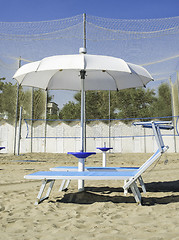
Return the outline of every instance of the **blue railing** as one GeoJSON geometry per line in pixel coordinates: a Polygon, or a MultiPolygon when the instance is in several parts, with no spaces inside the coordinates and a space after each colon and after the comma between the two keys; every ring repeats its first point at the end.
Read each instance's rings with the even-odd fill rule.
{"type": "MultiPolygon", "coordinates": [[[[178,123],[179,116],[165,116],[163,117],[153,117],[147,118],[149,117],[143,118],[128,118],[110,119],[87,119],[86,121],[90,122],[93,121],[102,121],[100,122],[107,121],[111,121],[109,122],[116,121],[129,121],[144,120],[163,119],[173,119],[175,122],[174,126],[176,131],[173,132],[173,134],[166,134],[162,136],[179,136],[179,132],[177,127],[178,123]]],[[[73,139],[80,139],[80,136],[37,136],[29,136],[29,126],[28,121],[32,122],[33,121],[46,121],[47,123],[50,122],[71,122],[80,121],[80,119],[24,119],[25,123],[26,123],[27,131],[26,138],[54,138],[73,139]]],[[[124,136],[126,135],[120,136],[98,136],[86,137],[87,139],[98,138],[124,138],[139,137],[137,138],[146,137],[151,137],[154,135],[149,134],[147,135],[130,135],[124,136]]]]}

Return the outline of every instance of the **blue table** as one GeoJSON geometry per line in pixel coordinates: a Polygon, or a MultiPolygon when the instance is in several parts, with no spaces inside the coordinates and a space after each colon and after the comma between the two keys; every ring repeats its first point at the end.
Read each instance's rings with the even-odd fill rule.
{"type": "MultiPolygon", "coordinates": [[[[95,152],[69,152],[66,154],[70,154],[76,157],[77,159],[78,157],[78,171],[81,172],[85,170],[85,159],[90,156],[96,154],[95,152]]],[[[84,191],[84,180],[78,180],[78,191],[84,191]]]]}
{"type": "Polygon", "coordinates": [[[98,147],[97,149],[101,150],[103,153],[103,167],[106,167],[106,152],[111,149],[114,149],[111,147],[98,147]]]}

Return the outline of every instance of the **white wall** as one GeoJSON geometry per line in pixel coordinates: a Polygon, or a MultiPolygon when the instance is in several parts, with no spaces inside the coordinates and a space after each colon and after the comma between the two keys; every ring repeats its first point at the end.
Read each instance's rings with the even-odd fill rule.
{"type": "MultiPolygon", "coordinates": [[[[121,122],[115,122],[111,124],[110,129],[108,125],[101,122],[94,122],[86,126],[86,134],[87,138],[86,143],[87,147],[86,150],[99,152],[101,151],[95,148],[104,146],[104,141],[108,147],[109,145],[113,148],[112,152],[117,153],[142,153],[146,152],[148,153],[156,151],[157,146],[154,138],[152,129],[144,129],[140,126],[125,125],[121,122]]],[[[68,125],[62,122],[62,123],[57,122],[51,125],[46,125],[46,139],[44,138],[45,134],[45,123],[34,124],[33,131],[33,135],[34,137],[31,142],[31,126],[28,126],[28,139],[27,136],[27,128],[26,124],[22,124],[21,136],[20,145],[20,153],[24,153],[31,152],[31,143],[32,145],[32,152],[39,152],[60,153],[65,153],[69,151],[80,151],[80,124],[78,121],[76,124],[68,125]]],[[[14,126],[4,122],[0,122],[0,146],[4,146],[6,148],[0,152],[2,153],[13,153],[14,149],[14,126]]],[[[169,152],[179,152],[179,136],[173,136],[174,131],[161,130],[165,144],[169,146],[169,152]],[[164,136],[169,135],[171,136],[164,136]]],[[[18,127],[17,129],[17,138],[18,136],[18,127]]],[[[16,154],[17,152],[17,145],[16,147],[16,154]]],[[[18,138],[16,142],[18,143],[18,138]]]]}

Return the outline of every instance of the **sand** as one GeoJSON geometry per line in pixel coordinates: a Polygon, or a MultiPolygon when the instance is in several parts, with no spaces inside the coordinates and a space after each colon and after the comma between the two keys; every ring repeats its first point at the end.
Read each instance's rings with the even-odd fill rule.
{"type": "MultiPolygon", "coordinates": [[[[77,180],[71,183],[67,192],[58,192],[61,181],[56,182],[49,198],[37,206],[33,206],[42,181],[24,180],[24,175],[40,170],[47,170],[51,167],[66,165],[70,166],[77,165],[77,161],[73,156],[69,156],[65,154],[27,154],[20,156],[16,156],[4,154],[0,154],[0,239],[27,240],[39,239],[48,240],[54,240],[58,239],[69,240],[81,239],[112,240],[141,239],[162,240],[179,240],[179,154],[167,154],[161,158],[157,165],[146,172],[143,176],[144,182],[146,183],[147,193],[142,195],[144,204],[141,207],[136,204],[131,193],[124,197],[122,186],[124,182],[118,181],[85,181],[86,192],[80,193],[77,192],[77,180]]],[[[108,154],[107,166],[139,166],[152,154],[108,154]]],[[[102,158],[102,154],[98,154],[87,159],[86,165],[91,166],[101,166],[102,158]]]]}

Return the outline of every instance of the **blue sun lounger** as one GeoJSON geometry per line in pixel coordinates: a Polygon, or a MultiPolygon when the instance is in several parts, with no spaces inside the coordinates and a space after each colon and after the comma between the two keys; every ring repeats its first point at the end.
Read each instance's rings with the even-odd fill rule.
{"type": "Polygon", "coordinates": [[[39,204],[43,200],[48,198],[53,187],[55,180],[109,180],[124,180],[125,182],[124,186],[123,187],[125,191],[129,188],[130,188],[132,192],[137,203],[141,204],[141,195],[136,183],[136,180],[140,179],[140,177],[152,164],[154,162],[169,148],[167,147],[162,147],[162,151],[161,153],[159,149],[152,155],[153,156],[146,161],[138,170],[132,171],[114,171],[116,172],[108,171],[103,172],[101,171],[86,171],[80,172],[74,171],[76,172],[68,171],[70,172],[58,171],[42,171],[33,173],[25,176],[26,179],[43,180],[35,205],[39,204]],[[50,185],[45,196],[46,197],[41,198],[47,183],[50,183],[50,185]]]}
{"type": "MultiPolygon", "coordinates": [[[[154,122],[156,123],[152,125],[152,122],[136,122],[132,124],[135,125],[141,125],[146,128],[153,128],[155,138],[159,148],[163,145],[163,142],[161,134],[158,129],[162,129],[169,130],[173,129],[173,126],[171,126],[172,122],[170,121],[166,121],[160,122],[162,121],[158,122],[154,122]]],[[[84,171],[100,171],[104,172],[113,171],[111,172],[120,171],[134,171],[139,169],[139,167],[85,167],[84,171]]],[[[60,166],[56,167],[50,168],[51,171],[78,171],[78,167],[72,166],[60,166]]],[[[67,190],[71,180],[69,179],[67,180],[63,180],[59,189],[59,191],[65,191],[67,190]]],[[[141,175],[139,179],[138,179],[144,193],[146,193],[146,189],[142,178],[141,175]]],[[[127,194],[127,190],[126,191],[125,189],[124,194],[127,194]]]]}
{"type": "MultiPolygon", "coordinates": [[[[101,172],[111,172],[128,171],[135,171],[139,169],[139,167],[85,167],[84,171],[101,172]]],[[[50,168],[50,171],[55,171],[60,172],[64,171],[69,172],[74,172],[78,171],[78,167],[72,166],[58,166],[60,167],[56,167],[50,168]]],[[[71,180],[70,179],[66,180],[64,178],[59,189],[59,191],[66,191],[68,188],[71,180]]],[[[143,192],[147,192],[146,191],[144,183],[141,176],[140,176],[139,181],[142,188],[143,192]]],[[[127,194],[127,191],[124,191],[125,194],[127,194]]]]}
{"type": "Polygon", "coordinates": [[[28,179],[42,180],[42,183],[35,205],[39,204],[43,200],[48,198],[53,187],[55,180],[84,180],[121,180],[125,181],[122,189],[127,190],[130,188],[132,192],[137,203],[141,204],[142,202],[141,194],[137,185],[136,181],[139,180],[140,182],[141,175],[170,147],[164,145],[164,144],[160,130],[160,126],[162,126],[162,129],[173,129],[172,126],[165,128],[165,124],[171,124],[171,122],[151,122],[143,123],[145,122],[140,122],[134,124],[139,125],[150,127],[153,129],[156,140],[158,147],[157,151],[139,168],[134,170],[135,171],[130,170],[110,171],[84,171],[80,172],[76,171],[43,171],[37,172],[24,176],[27,180],[28,179]],[[50,183],[46,193],[45,197],[42,197],[45,188],[47,183],[50,183]]]}

